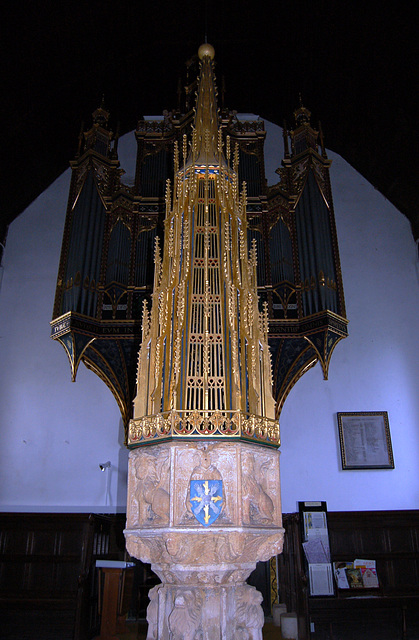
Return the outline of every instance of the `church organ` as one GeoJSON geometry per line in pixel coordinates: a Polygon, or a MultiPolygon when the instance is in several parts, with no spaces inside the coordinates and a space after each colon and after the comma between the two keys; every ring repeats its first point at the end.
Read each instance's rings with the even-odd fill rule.
{"type": "MultiPolygon", "coordinates": [[[[151,297],[154,279],[156,236],[160,241],[160,248],[166,241],[163,224],[166,208],[166,184],[169,179],[173,185],[175,148],[182,149],[184,133],[190,137],[194,114],[192,107],[196,84],[195,61],[190,59],[184,97],[179,90],[177,108],[163,113],[162,120],[140,119],[135,133],[138,149],[134,184],[126,184],[118,158],[118,136],[112,133],[109,123],[110,115],[103,104],[94,112],[91,129],[81,132],[78,153],[71,163],[72,175],[52,323],[52,337],[63,345],[68,356],[74,381],[81,361],[106,383],[117,400],[126,429],[132,414],[138,352],[141,340],[143,302],[151,297]]],[[[321,132],[311,127],[310,112],[301,103],[295,112],[295,127],[289,132],[284,128],[285,153],[276,184],[267,187],[264,166],[264,143],[266,134],[262,120],[242,121],[235,111],[225,108],[223,99],[218,115],[224,146],[230,145],[230,153],[237,156],[239,184],[246,183],[246,210],[249,248],[256,246],[258,292],[262,307],[266,307],[269,321],[268,339],[272,355],[272,368],[277,418],[291,388],[307,370],[319,361],[326,379],[331,355],[338,341],[347,336],[347,324],[329,173],[331,161],[327,157],[321,132]]]]}

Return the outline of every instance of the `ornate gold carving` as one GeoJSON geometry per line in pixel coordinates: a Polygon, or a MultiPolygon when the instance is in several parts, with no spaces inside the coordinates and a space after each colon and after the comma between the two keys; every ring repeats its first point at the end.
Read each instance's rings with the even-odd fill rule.
{"type": "Polygon", "coordinates": [[[271,610],[273,609],[273,605],[279,602],[278,584],[277,567],[277,557],[275,554],[270,560],[270,582],[271,604],[271,610]]]}
{"type": "Polygon", "coordinates": [[[294,188],[294,193],[300,194],[305,183],[309,167],[309,162],[308,158],[303,159],[298,164],[293,166],[292,171],[292,177],[294,188]]]}
{"type": "Polygon", "coordinates": [[[127,228],[130,233],[132,233],[132,218],[130,212],[127,210],[125,210],[121,207],[124,206],[129,207],[129,202],[122,198],[113,206],[114,212],[114,218],[112,224],[112,230],[114,229],[118,222],[120,222],[127,228]]]}
{"type": "Polygon", "coordinates": [[[147,340],[148,337],[150,332],[150,317],[148,309],[147,301],[143,299],[142,328],[142,337],[143,341],[147,340]]]}
{"type": "Polygon", "coordinates": [[[237,144],[231,160],[231,140],[226,138],[226,158],[222,158],[222,132],[218,127],[214,81],[207,57],[202,60],[202,73],[192,140],[192,151],[189,155],[186,136],[182,143],[183,166],[179,169],[179,153],[176,145],[174,151],[175,174],[173,192],[168,181],[166,194],[165,243],[162,257],[156,243],[153,301],[150,314],[143,316],[147,345],[141,347],[139,372],[130,441],[131,446],[180,437],[218,437],[241,438],[274,446],[279,445],[279,429],[275,426],[266,318],[259,315],[256,276],[257,264],[256,241],[247,255],[247,190],[244,182],[239,195],[237,175],[239,152],[237,144]],[[159,414],[167,428],[165,435],[159,431],[159,414]],[[273,423],[268,423],[259,414],[263,412],[273,423]],[[237,424],[233,419],[238,411],[240,416],[237,424]],[[172,414],[174,410],[178,416],[175,424],[172,414]]]}
{"type": "Polygon", "coordinates": [[[132,419],[129,424],[128,445],[134,447],[147,442],[156,442],[169,439],[175,439],[184,437],[193,438],[211,435],[215,438],[239,438],[262,444],[278,447],[280,443],[280,434],[279,423],[275,420],[268,418],[244,413],[240,411],[191,411],[183,410],[166,412],[159,414],[132,419]]]}

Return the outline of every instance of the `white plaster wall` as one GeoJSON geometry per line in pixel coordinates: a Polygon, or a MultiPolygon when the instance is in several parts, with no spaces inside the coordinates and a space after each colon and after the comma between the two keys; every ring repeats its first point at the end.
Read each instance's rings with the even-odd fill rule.
{"type": "Polygon", "coordinates": [[[2,510],[89,511],[108,512],[125,503],[126,469],[126,450],[120,446],[123,438],[119,411],[111,393],[98,378],[81,364],[76,384],[71,382],[69,364],[64,349],[50,338],[50,326],[70,178],[69,169],[29,206],[10,227],[6,245],[2,288],[0,292],[0,504],[2,510]],[[112,464],[110,471],[101,472],[98,465],[109,460],[112,464]]]}
{"type": "Polygon", "coordinates": [[[410,509],[419,507],[419,475],[418,470],[419,440],[419,283],[416,272],[416,248],[408,221],[377,191],[339,156],[330,152],[333,162],[331,174],[347,312],[349,337],[338,344],[332,356],[328,381],[323,380],[319,365],[307,372],[290,393],[281,415],[283,511],[294,511],[298,500],[327,500],[329,510],[363,510],[410,509]],[[395,470],[341,471],[336,413],[341,411],[388,411],[395,465],[395,470]]]}
{"type": "MultiPolygon", "coordinates": [[[[408,221],[341,158],[333,153],[332,181],[350,335],[336,347],[331,362],[328,382],[323,380],[319,364],[305,375],[292,390],[281,414],[283,512],[295,511],[298,500],[327,500],[329,510],[409,509],[418,507],[419,485],[416,460],[419,453],[419,402],[417,389],[419,377],[419,286],[416,270],[415,246],[408,221]],[[341,471],[336,415],[337,411],[388,411],[396,470],[341,471]]],[[[69,367],[64,349],[48,337],[70,178],[68,170],[11,225],[5,251],[3,280],[0,297],[0,510],[91,511],[108,512],[125,510],[127,453],[122,444],[123,430],[117,405],[107,387],[81,364],[76,384],[71,383],[69,367]],[[100,473],[99,464],[111,460],[111,472],[100,473]]],[[[281,163],[282,145],[280,129],[266,122],[268,134],[266,153],[268,183],[276,181],[275,168],[281,163]]],[[[119,156],[128,181],[132,178],[135,159],[135,141],[132,133],[120,139],[119,156]]]]}

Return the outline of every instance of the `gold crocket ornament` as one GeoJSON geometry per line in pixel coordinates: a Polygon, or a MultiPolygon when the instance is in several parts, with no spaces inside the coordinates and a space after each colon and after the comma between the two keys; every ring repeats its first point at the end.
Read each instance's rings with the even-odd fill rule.
{"type": "Polygon", "coordinates": [[[229,136],[224,140],[218,122],[215,80],[213,70],[214,48],[206,43],[199,48],[200,73],[192,140],[183,139],[181,158],[176,144],[174,186],[167,185],[164,251],[156,243],[154,287],[151,310],[144,304],[142,345],[139,354],[134,417],[129,426],[128,442],[130,449],[126,541],[129,554],[149,564],[163,582],[150,591],[148,640],[206,640],[261,639],[264,619],[261,594],[245,582],[258,561],[265,561],[283,550],[279,465],[279,424],[275,418],[270,355],[267,340],[268,322],[267,309],[259,310],[256,276],[256,248],[247,246],[246,185],[238,186],[238,148],[231,153],[229,136]]]}

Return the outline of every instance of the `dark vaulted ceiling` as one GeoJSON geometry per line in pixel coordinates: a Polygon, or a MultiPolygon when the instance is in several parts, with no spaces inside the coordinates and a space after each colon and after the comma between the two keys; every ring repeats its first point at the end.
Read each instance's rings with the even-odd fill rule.
{"type": "Polygon", "coordinates": [[[290,124],[300,94],[313,115],[313,125],[321,119],[326,146],[340,154],[410,219],[414,237],[419,237],[418,86],[418,39],[414,3],[366,3],[290,1],[239,3],[214,1],[181,3],[126,1],[65,1],[55,2],[10,2],[2,11],[2,94],[1,107],[2,145],[0,240],[3,244],[7,225],[67,167],[76,150],[81,121],[91,124],[91,113],[100,103],[103,94],[114,128],[119,120],[122,133],[132,130],[141,114],[159,114],[176,106],[178,79],[183,73],[184,65],[206,37],[215,46],[218,86],[225,77],[225,105],[240,112],[252,112],[281,125],[286,118],[290,124]]]}

